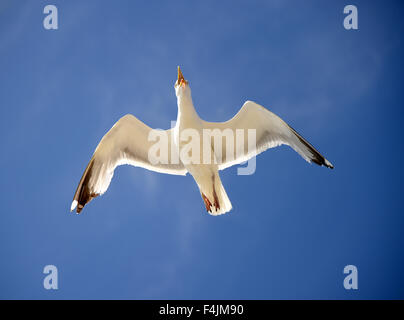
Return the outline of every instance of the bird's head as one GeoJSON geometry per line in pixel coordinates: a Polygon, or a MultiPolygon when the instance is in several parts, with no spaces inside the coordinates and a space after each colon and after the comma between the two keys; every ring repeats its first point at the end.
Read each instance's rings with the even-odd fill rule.
{"type": "Polygon", "coordinates": [[[188,95],[190,96],[191,90],[189,84],[190,83],[186,80],[185,79],[181,71],[179,65],[178,67],[178,77],[174,85],[175,90],[177,97],[188,95]]]}

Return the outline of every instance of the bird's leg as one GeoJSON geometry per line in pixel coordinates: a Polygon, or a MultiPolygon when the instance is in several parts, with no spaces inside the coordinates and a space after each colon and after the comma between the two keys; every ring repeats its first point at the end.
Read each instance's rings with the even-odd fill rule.
{"type": "Polygon", "coordinates": [[[216,209],[217,212],[219,208],[220,210],[220,206],[218,198],[216,193],[214,183],[213,186],[213,193],[214,201],[214,205],[216,209]]]}
{"type": "Polygon", "coordinates": [[[204,193],[201,193],[203,200],[205,204],[206,210],[209,212],[211,212],[211,207],[212,205],[208,198],[206,197],[204,193]]]}

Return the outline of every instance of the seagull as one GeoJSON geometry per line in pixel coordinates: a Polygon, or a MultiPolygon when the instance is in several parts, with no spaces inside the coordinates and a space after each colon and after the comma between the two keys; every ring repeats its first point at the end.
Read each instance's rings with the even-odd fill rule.
{"type": "Polygon", "coordinates": [[[201,119],[196,112],[192,99],[190,86],[178,66],[178,77],[174,85],[178,109],[176,126],[168,130],[157,130],[151,128],[130,114],[124,116],[116,122],[100,141],[80,180],[71,205],[71,212],[75,209],[78,215],[85,205],[98,196],[106,192],[109,186],[116,167],[126,164],[162,173],[176,175],[185,175],[189,173],[195,180],[208,213],[215,215],[224,214],[232,209],[232,205],[223,186],[218,172],[233,165],[242,163],[268,149],[282,145],[287,145],[294,149],[300,156],[308,162],[333,169],[333,165],[323,156],[306,140],[278,116],[262,106],[252,101],[246,101],[236,115],[231,119],[225,122],[208,122],[201,119]],[[252,129],[255,134],[255,143],[252,148],[247,150],[248,139],[247,135],[243,135],[239,141],[231,141],[236,144],[241,141],[243,152],[227,149],[227,145],[215,144],[213,140],[191,142],[182,138],[182,134],[190,130],[202,136],[205,130],[216,130],[233,133],[241,130],[245,132],[252,129]],[[165,135],[166,150],[174,150],[174,152],[165,152],[166,161],[156,161],[156,156],[152,156],[150,151],[157,142],[149,137],[156,132],[165,135]],[[208,161],[202,161],[201,155],[194,157],[199,161],[189,161],[190,146],[211,152],[208,161]]]}

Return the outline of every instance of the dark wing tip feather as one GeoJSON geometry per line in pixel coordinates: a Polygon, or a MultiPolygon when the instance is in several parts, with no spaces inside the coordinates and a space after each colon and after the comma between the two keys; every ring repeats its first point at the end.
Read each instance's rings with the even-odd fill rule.
{"type": "Polygon", "coordinates": [[[89,185],[89,181],[91,177],[92,173],[92,170],[94,162],[94,158],[92,158],[86,168],[77,188],[74,196],[73,201],[77,201],[77,205],[76,212],[80,213],[86,204],[90,202],[95,197],[99,196],[99,194],[92,192],[89,185]]]}
{"type": "Polygon", "coordinates": [[[292,128],[289,126],[298,138],[310,151],[312,155],[310,158],[311,161],[320,166],[324,166],[334,170],[334,166],[323,156],[306,140],[292,128]]]}

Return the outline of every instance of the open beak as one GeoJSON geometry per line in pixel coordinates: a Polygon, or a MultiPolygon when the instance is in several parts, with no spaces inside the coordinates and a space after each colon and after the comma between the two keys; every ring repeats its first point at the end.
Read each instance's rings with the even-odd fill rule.
{"type": "Polygon", "coordinates": [[[178,85],[186,84],[188,83],[185,79],[181,71],[179,65],[178,68],[178,77],[177,81],[178,85]]]}

